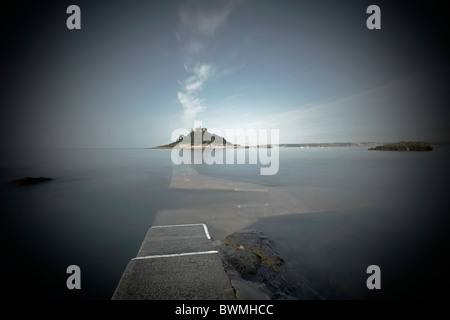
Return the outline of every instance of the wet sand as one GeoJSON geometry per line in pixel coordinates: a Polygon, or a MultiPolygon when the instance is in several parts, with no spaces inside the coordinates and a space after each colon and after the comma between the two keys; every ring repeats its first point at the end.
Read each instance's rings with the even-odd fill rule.
{"type": "Polygon", "coordinates": [[[331,210],[336,210],[361,207],[364,200],[354,199],[351,204],[345,202],[345,196],[341,201],[319,196],[325,190],[316,187],[302,188],[303,196],[292,192],[287,187],[261,185],[207,176],[198,173],[192,165],[173,166],[173,173],[170,188],[189,191],[195,191],[199,193],[193,195],[194,200],[197,204],[190,208],[174,210],[164,210],[157,213],[153,225],[159,225],[179,223],[203,223],[207,224],[213,238],[221,240],[229,234],[246,228],[263,219],[293,214],[301,214],[323,212],[331,210]]]}
{"type": "Polygon", "coordinates": [[[293,213],[311,212],[311,208],[302,203],[298,198],[279,187],[266,186],[206,176],[198,173],[193,166],[182,165],[173,167],[173,175],[169,188],[182,190],[197,191],[198,205],[192,208],[173,210],[164,210],[157,213],[153,225],[200,223],[207,224],[213,239],[220,240],[224,239],[228,234],[244,229],[260,220],[260,219],[293,213]]]}

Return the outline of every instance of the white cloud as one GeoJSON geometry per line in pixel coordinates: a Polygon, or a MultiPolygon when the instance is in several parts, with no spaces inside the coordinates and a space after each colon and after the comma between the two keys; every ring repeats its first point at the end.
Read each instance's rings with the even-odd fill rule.
{"type": "Polygon", "coordinates": [[[194,66],[193,71],[194,73],[200,81],[205,81],[209,79],[209,78],[213,76],[217,68],[210,64],[198,64],[194,66]]]}
{"type": "Polygon", "coordinates": [[[200,90],[202,87],[202,81],[200,81],[194,80],[196,81],[188,82],[186,83],[185,90],[189,92],[192,92],[200,90]]]}
{"type": "Polygon", "coordinates": [[[222,6],[218,7],[214,7],[206,8],[198,6],[197,8],[188,7],[184,7],[179,10],[179,14],[180,20],[184,27],[188,28],[191,33],[196,33],[205,36],[213,37],[215,34],[217,29],[226,23],[226,21],[232,9],[233,5],[233,1],[225,1],[222,6]]]}
{"type": "Polygon", "coordinates": [[[190,93],[180,92],[178,92],[178,99],[182,104],[184,108],[186,113],[194,114],[200,112],[204,111],[206,109],[204,105],[203,104],[204,100],[201,99],[190,93]]]}
{"type": "Polygon", "coordinates": [[[178,92],[178,101],[182,104],[185,114],[189,114],[190,116],[194,116],[198,113],[206,110],[206,106],[204,104],[204,100],[199,98],[198,95],[202,89],[204,85],[204,83],[214,75],[216,68],[209,64],[197,64],[190,70],[186,67],[185,67],[188,72],[193,74],[185,80],[182,84],[181,91],[178,92]]]}
{"type": "Polygon", "coordinates": [[[190,74],[181,84],[181,88],[178,93],[178,101],[182,104],[184,113],[184,120],[190,121],[194,118],[196,114],[206,110],[205,100],[200,98],[201,91],[203,90],[207,82],[214,78],[219,78],[232,72],[222,68],[215,63],[211,62],[205,63],[204,59],[209,57],[210,46],[216,35],[218,29],[226,24],[228,18],[233,8],[239,1],[214,1],[191,2],[179,9],[180,27],[176,35],[177,39],[181,45],[185,56],[185,70],[190,74]]]}

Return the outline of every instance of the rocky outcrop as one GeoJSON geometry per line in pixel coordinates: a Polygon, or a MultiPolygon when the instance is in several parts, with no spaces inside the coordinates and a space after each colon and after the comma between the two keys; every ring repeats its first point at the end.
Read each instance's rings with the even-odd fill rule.
{"type": "Polygon", "coordinates": [[[208,146],[213,147],[219,147],[217,146],[226,147],[234,147],[234,145],[229,142],[224,138],[218,135],[208,132],[207,128],[203,128],[199,127],[191,130],[189,134],[185,136],[181,134],[176,141],[169,144],[155,147],[154,149],[171,149],[177,147],[203,147],[203,148],[208,146]]]}
{"type": "Polygon", "coordinates": [[[50,181],[52,180],[51,178],[41,177],[36,178],[32,177],[25,177],[27,178],[19,179],[11,181],[11,184],[18,186],[28,186],[37,184],[50,181]]]}
{"type": "Polygon", "coordinates": [[[296,291],[284,278],[284,261],[274,249],[269,240],[264,233],[258,230],[250,229],[237,232],[227,236],[223,242],[216,242],[215,244],[221,254],[225,270],[228,275],[235,290],[238,299],[255,299],[259,300],[272,299],[297,299],[301,298],[312,299],[319,299],[320,297],[312,290],[302,288],[301,292],[307,292],[304,297],[298,297],[294,295],[296,291]]]}
{"type": "Polygon", "coordinates": [[[406,142],[402,141],[397,143],[386,144],[382,146],[377,146],[373,148],[369,148],[368,150],[372,150],[393,151],[432,151],[433,149],[431,144],[427,142],[415,141],[417,142],[410,142],[412,141],[406,142]]]}
{"type": "Polygon", "coordinates": [[[238,144],[233,144],[226,140],[225,138],[213,133],[208,132],[207,128],[197,127],[199,128],[191,129],[190,134],[184,135],[180,135],[176,141],[169,144],[154,147],[149,149],[155,149],[192,148],[255,148],[272,148],[272,145],[268,144],[267,145],[247,146],[242,146],[238,144]]]}

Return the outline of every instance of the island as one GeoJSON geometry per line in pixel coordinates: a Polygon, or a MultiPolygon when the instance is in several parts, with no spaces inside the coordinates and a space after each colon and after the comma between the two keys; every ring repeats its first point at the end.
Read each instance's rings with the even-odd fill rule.
{"type": "Polygon", "coordinates": [[[401,141],[401,142],[385,144],[385,145],[373,147],[368,149],[369,150],[395,151],[432,151],[433,149],[431,144],[427,142],[419,141],[412,141],[404,142],[406,141],[401,141]]]}
{"type": "Polygon", "coordinates": [[[244,146],[237,144],[233,144],[229,142],[224,138],[216,134],[208,132],[207,128],[198,127],[191,130],[189,134],[185,136],[181,134],[176,141],[169,144],[158,146],[149,149],[162,149],[185,148],[190,148],[194,149],[199,148],[252,148],[252,147],[259,148],[271,148],[271,145],[244,146]]]}

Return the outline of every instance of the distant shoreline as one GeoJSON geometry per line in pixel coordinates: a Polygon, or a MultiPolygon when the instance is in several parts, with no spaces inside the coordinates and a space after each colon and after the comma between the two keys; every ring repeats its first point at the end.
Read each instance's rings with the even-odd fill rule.
{"type": "Polygon", "coordinates": [[[165,145],[154,147],[146,148],[149,149],[171,149],[175,148],[198,149],[212,148],[223,149],[239,149],[262,148],[270,148],[274,147],[291,148],[314,148],[337,147],[367,147],[376,146],[385,143],[377,142],[346,142],[342,143],[338,142],[332,143],[313,143],[291,144],[263,145],[250,146],[232,145],[213,145],[209,144],[197,145],[174,145],[165,145]]]}

